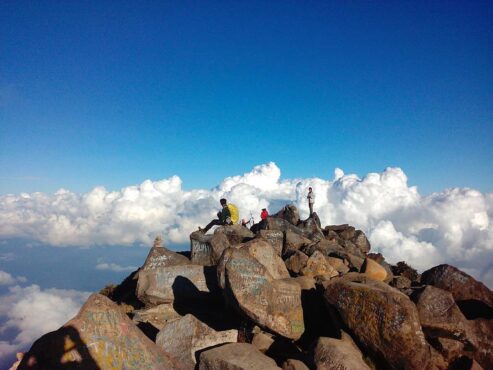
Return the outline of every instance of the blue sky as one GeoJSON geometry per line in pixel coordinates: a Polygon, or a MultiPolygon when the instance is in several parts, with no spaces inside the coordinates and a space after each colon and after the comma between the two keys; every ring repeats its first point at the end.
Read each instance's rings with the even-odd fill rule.
{"type": "Polygon", "coordinates": [[[282,169],[283,178],[308,177],[332,178],[334,167],[361,174],[395,165],[404,169],[411,183],[426,193],[460,185],[491,192],[493,184],[493,62],[493,6],[491,2],[352,2],[292,1],[246,2],[29,2],[5,1],[0,4],[0,194],[40,191],[53,192],[62,187],[83,193],[100,184],[114,190],[149,179],[161,179],[177,174],[188,188],[210,188],[229,175],[244,173],[256,165],[273,161],[282,169]]]}

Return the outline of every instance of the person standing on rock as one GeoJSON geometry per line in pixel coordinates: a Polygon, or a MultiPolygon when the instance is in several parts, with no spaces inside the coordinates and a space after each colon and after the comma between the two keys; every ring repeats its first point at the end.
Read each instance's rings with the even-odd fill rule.
{"type": "Polygon", "coordinates": [[[202,229],[199,225],[199,231],[201,231],[205,234],[212,227],[216,225],[232,225],[238,222],[239,215],[236,207],[232,204],[228,204],[226,199],[223,198],[219,200],[222,207],[222,210],[217,213],[218,218],[213,220],[202,229]]]}
{"type": "Polygon", "coordinates": [[[315,194],[312,190],[312,187],[309,187],[307,196],[309,207],[310,213],[310,217],[312,216],[313,212],[313,207],[315,199],[315,194]]]}
{"type": "Polygon", "coordinates": [[[269,214],[266,208],[263,208],[261,213],[260,216],[261,220],[262,220],[266,219],[269,215],[269,214]]]}

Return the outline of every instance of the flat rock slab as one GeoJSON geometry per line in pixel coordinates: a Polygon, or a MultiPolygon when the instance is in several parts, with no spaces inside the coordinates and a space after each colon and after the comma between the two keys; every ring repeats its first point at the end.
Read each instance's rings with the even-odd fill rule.
{"type": "Polygon", "coordinates": [[[117,305],[104,296],[97,294],[92,294],[76,316],[57,331],[46,334],[35,342],[20,364],[19,369],[82,369],[86,370],[103,369],[183,369],[172,357],[144,335],[120,309],[117,305]]]}
{"type": "Polygon", "coordinates": [[[225,291],[226,295],[234,306],[260,326],[265,327],[282,336],[292,339],[298,339],[304,331],[303,312],[301,302],[301,288],[296,282],[289,278],[275,280],[264,265],[251,255],[247,248],[235,249],[229,248],[227,256],[227,260],[224,265],[225,285],[225,291]]]}
{"type": "Polygon", "coordinates": [[[326,286],[324,297],[329,304],[336,308],[345,324],[354,334],[360,342],[380,355],[388,364],[391,368],[406,369],[432,369],[435,365],[433,351],[426,341],[420,325],[419,317],[416,307],[407,296],[384,283],[370,279],[362,274],[348,274],[341,278],[334,278],[326,286]]]}
{"type": "Polygon", "coordinates": [[[133,322],[138,323],[142,322],[151,324],[156,328],[160,330],[170,321],[178,319],[182,317],[179,313],[174,310],[173,304],[162,304],[157,306],[145,309],[134,311],[134,315],[132,319],[133,322]]]}
{"type": "Polygon", "coordinates": [[[200,231],[196,231],[192,233],[191,232],[190,237],[191,259],[192,263],[201,265],[206,266],[210,266],[214,265],[214,261],[213,256],[212,247],[210,242],[212,238],[212,235],[208,234],[207,235],[200,231]]]}
{"type": "Polygon", "coordinates": [[[316,344],[314,352],[314,362],[317,369],[324,370],[370,370],[370,368],[363,360],[362,352],[352,343],[346,340],[324,337],[320,337],[316,344]]]}
{"type": "Polygon", "coordinates": [[[282,255],[284,236],[283,232],[278,230],[260,230],[259,233],[260,237],[268,241],[272,246],[275,250],[278,255],[280,256],[282,255]]]}
{"type": "Polygon", "coordinates": [[[289,278],[290,276],[285,264],[281,257],[277,254],[276,250],[272,247],[270,243],[262,239],[255,239],[247,243],[243,244],[242,249],[247,250],[249,254],[265,267],[272,277],[274,279],[278,279],[289,278]]]}
{"type": "Polygon", "coordinates": [[[156,344],[167,352],[173,354],[185,369],[194,369],[196,364],[196,355],[197,351],[225,343],[237,342],[238,331],[234,330],[216,331],[200,321],[191,314],[188,314],[182,318],[169,323],[158,334],[156,340],[156,344]]]}
{"type": "Polygon", "coordinates": [[[148,306],[153,306],[165,303],[172,303],[177,297],[181,300],[192,300],[197,299],[200,293],[210,293],[207,283],[206,269],[202,266],[189,264],[190,265],[183,265],[162,267],[150,270],[140,270],[137,285],[137,297],[148,306]]]}
{"type": "Polygon", "coordinates": [[[228,225],[222,226],[217,228],[214,232],[214,234],[223,233],[228,239],[231,245],[237,245],[247,241],[255,237],[254,233],[244,226],[240,225],[228,225]]]}
{"type": "Polygon", "coordinates": [[[252,345],[247,343],[232,343],[202,352],[200,356],[199,367],[200,370],[277,370],[281,369],[276,364],[274,360],[264,355],[252,345]]]}

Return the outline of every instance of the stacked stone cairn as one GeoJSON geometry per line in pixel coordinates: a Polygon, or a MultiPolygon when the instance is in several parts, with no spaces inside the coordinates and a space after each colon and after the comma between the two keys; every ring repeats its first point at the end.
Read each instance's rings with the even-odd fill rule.
{"type": "Polygon", "coordinates": [[[175,253],[165,248],[158,237],[143,266],[107,295],[93,294],[75,317],[59,329],[38,339],[24,356],[18,369],[193,369],[208,370],[231,369],[348,369],[493,369],[493,293],[484,285],[451,265],[441,265],[419,274],[403,262],[393,266],[387,263],[382,255],[370,253],[370,244],[363,232],[347,224],[322,227],[316,213],[306,220],[300,220],[296,207],[289,205],[250,229],[240,225],[218,227],[209,235],[197,230],[190,235],[191,252],[175,253]]]}

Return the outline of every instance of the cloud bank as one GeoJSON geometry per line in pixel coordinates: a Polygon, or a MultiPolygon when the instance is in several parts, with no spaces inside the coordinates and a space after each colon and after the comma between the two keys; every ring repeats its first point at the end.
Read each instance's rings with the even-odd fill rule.
{"type": "Polygon", "coordinates": [[[399,168],[388,168],[380,173],[370,173],[361,178],[354,174],[346,174],[340,169],[335,169],[333,179],[281,179],[281,170],[273,163],[256,166],[251,172],[226,178],[214,189],[183,190],[180,178],[176,176],[160,181],[147,180],[137,186],[130,186],[117,191],[109,191],[99,186],[85,194],[78,194],[62,189],[53,194],[38,193],[0,196],[0,238],[21,237],[56,246],[76,246],[150,244],[157,233],[162,234],[166,242],[187,244],[189,233],[213,219],[219,207],[219,199],[224,197],[239,207],[241,217],[249,218],[251,212],[257,221],[262,207],[275,212],[287,203],[294,203],[299,209],[302,217],[308,217],[308,208],[305,197],[308,186],[312,186],[317,195],[315,208],[323,224],[349,223],[366,232],[372,244],[372,250],[382,252],[391,264],[403,260],[422,270],[440,263],[454,264],[493,287],[493,276],[493,193],[484,194],[469,188],[448,189],[422,197],[416,187],[407,185],[407,175],[399,168]]]}
{"type": "Polygon", "coordinates": [[[90,293],[72,290],[54,289],[47,289],[43,290],[37,285],[32,285],[27,287],[15,286],[9,288],[9,293],[0,297],[0,334],[5,334],[11,331],[16,333],[14,338],[10,340],[0,340],[0,358],[4,360],[7,356],[11,356],[17,351],[22,351],[27,349],[35,339],[46,333],[57,329],[64,324],[70,319],[76,315],[81,306],[87,299],[90,293]]]}

